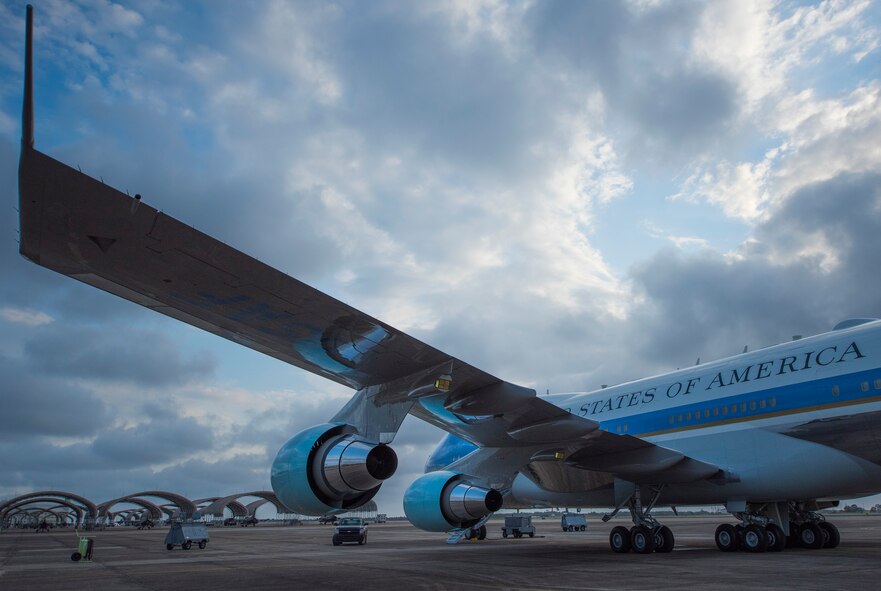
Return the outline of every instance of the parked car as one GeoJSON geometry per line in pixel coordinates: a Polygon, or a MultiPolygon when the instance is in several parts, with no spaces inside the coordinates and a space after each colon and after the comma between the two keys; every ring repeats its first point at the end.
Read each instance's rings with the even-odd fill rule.
{"type": "Polygon", "coordinates": [[[338,518],[335,514],[333,515],[326,515],[319,517],[318,522],[320,524],[336,524],[338,518]]]}
{"type": "Polygon", "coordinates": [[[233,526],[237,525],[237,521],[234,517],[231,517],[224,519],[223,524],[225,526],[233,526]]]}
{"type": "Polygon", "coordinates": [[[332,540],[333,545],[336,546],[349,542],[356,542],[360,545],[366,544],[368,527],[362,518],[344,518],[340,520],[335,528],[332,540]]]}

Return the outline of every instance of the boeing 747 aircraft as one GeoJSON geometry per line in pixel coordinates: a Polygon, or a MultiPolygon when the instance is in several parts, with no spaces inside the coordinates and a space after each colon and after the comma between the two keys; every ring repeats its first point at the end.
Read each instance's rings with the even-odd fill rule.
{"type": "Polygon", "coordinates": [[[404,507],[410,522],[426,531],[451,532],[450,541],[483,527],[490,515],[504,507],[608,507],[611,514],[628,510],[634,527],[614,527],[609,540],[614,552],[671,552],[674,534],[651,514],[656,506],[723,504],[740,523],[719,525],[715,537],[719,550],[780,551],[790,542],[810,548],[835,548],[839,531],[817,511],[842,499],[881,492],[881,320],[846,320],[830,332],[682,370],[592,392],[538,396],[533,389],[510,383],[449,355],[264,264],[159,211],[34,149],[32,67],[32,11],[28,9],[22,146],[19,173],[21,254],[35,263],[352,388],[355,395],[333,418],[294,435],[279,451],[271,469],[272,488],[292,511],[313,516],[351,510],[367,503],[398,467],[393,439],[409,413],[449,433],[430,459],[426,471],[405,492],[404,507]]]}

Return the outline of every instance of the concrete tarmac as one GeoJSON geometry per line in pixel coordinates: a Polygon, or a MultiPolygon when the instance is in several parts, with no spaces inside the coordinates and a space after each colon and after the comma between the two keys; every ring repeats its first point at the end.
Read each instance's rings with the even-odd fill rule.
{"type": "Polygon", "coordinates": [[[309,524],[301,526],[213,527],[206,550],[165,550],[166,527],[145,531],[119,527],[87,534],[95,537],[94,561],[74,563],[69,559],[78,542],[73,530],[55,530],[50,533],[34,533],[30,530],[6,530],[0,533],[0,590],[194,590],[245,589],[249,590],[338,589],[400,591],[415,589],[643,589],[647,590],[750,589],[857,589],[864,591],[881,588],[881,517],[829,516],[841,530],[841,546],[831,550],[788,549],[780,553],[721,553],[716,549],[712,535],[723,518],[693,517],[663,518],[676,534],[676,548],[671,554],[614,554],[608,547],[608,535],[612,526],[629,522],[618,518],[607,524],[589,516],[587,532],[563,533],[557,520],[535,519],[536,538],[503,539],[500,533],[501,521],[490,521],[488,539],[447,545],[443,534],[424,533],[403,522],[370,525],[367,545],[331,545],[332,527],[309,524]]]}

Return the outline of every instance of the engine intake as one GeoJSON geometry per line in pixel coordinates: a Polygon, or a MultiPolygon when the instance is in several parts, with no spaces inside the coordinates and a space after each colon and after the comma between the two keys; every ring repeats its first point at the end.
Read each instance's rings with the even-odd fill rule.
{"type": "Polygon", "coordinates": [[[404,500],[405,513],[412,524],[426,531],[446,531],[454,529],[471,527],[483,517],[500,509],[503,504],[502,494],[497,490],[476,485],[469,481],[465,475],[448,471],[440,471],[424,475],[412,483],[405,493],[404,500]]]}
{"type": "Polygon", "coordinates": [[[375,444],[358,439],[356,429],[349,425],[322,424],[300,432],[283,445],[273,462],[271,478],[272,487],[281,502],[292,511],[307,515],[321,515],[333,510],[347,510],[357,508],[371,499],[378,491],[383,480],[393,475],[397,467],[397,456],[390,446],[375,444]]]}

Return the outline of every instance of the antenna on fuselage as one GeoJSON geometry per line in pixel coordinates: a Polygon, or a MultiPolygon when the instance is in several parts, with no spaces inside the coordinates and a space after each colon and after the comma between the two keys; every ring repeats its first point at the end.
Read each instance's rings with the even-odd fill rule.
{"type": "Polygon", "coordinates": [[[33,86],[33,6],[29,4],[26,8],[26,28],[25,51],[25,70],[24,93],[22,117],[22,150],[33,149],[34,145],[34,121],[33,86]]]}
{"type": "Polygon", "coordinates": [[[747,353],[748,351],[748,345],[745,345],[743,349],[742,353],[747,353]]]}

